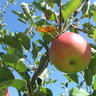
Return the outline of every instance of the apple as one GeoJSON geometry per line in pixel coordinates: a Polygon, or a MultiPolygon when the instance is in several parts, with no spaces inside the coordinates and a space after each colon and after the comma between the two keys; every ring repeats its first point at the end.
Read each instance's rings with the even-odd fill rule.
{"type": "Polygon", "coordinates": [[[78,72],[82,70],[87,67],[91,59],[91,49],[89,45],[85,39],[80,35],[76,33],[70,32],[66,33],[64,33],[60,35],[57,36],[52,42],[49,52],[49,56],[50,60],[55,67],[59,70],[63,72],[71,74],[74,73],[78,72]]]}
{"type": "Polygon", "coordinates": [[[4,96],[9,96],[10,94],[10,92],[8,88],[5,88],[3,92],[4,92],[4,96]]]}

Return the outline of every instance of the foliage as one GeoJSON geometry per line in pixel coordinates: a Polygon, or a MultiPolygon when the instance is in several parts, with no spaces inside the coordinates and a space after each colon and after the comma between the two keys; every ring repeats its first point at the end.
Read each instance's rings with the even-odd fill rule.
{"type": "MultiPolygon", "coordinates": [[[[53,96],[53,94],[51,90],[47,88],[45,88],[45,85],[54,83],[59,80],[54,80],[53,78],[49,78],[49,77],[52,73],[48,71],[48,65],[50,62],[48,54],[49,49],[52,41],[55,37],[63,32],[70,31],[78,33],[78,34],[82,32],[83,33],[87,35],[88,39],[94,39],[94,43],[89,43],[92,51],[92,54],[91,61],[87,68],[75,74],[67,74],[63,73],[64,77],[67,78],[67,82],[61,82],[62,88],[66,91],[66,89],[70,87],[70,83],[73,82],[75,83],[77,87],[76,88],[72,88],[66,92],[65,93],[65,94],[61,93],[60,96],[65,96],[69,93],[69,96],[85,96],[89,95],[91,96],[95,96],[96,90],[96,45],[95,47],[96,41],[96,26],[90,21],[93,20],[96,24],[96,1],[92,4],[90,4],[91,0],[71,0],[67,1],[61,0],[33,0],[31,4],[28,4],[24,2],[21,3],[21,5],[22,13],[17,10],[11,10],[11,12],[18,16],[18,20],[24,24],[26,24],[27,28],[26,27],[25,32],[10,32],[3,26],[7,27],[3,20],[4,20],[4,14],[6,14],[5,8],[7,8],[8,8],[10,3],[15,4],[15,0],[7,0],[6,3],[5,7],[3,5],[0,9],[0,46],[2,50],[0,52],[0,96],[1,96],[2,92],[5,88],[10,86],[15,87],[18,91],[18,93],[23,92],[23,96],[53,96]],[[15,79],[14,72],[14,70],[20,75],[22,79],[15,79]],[[35,38],[37,34],[36,33],[36,28],[40,37],[39,37],[35,42],[33,38],[35,38]],[[86,22],[81,23],[83,19],[86,22]],[[86,86],[84,86],[84,81],[86,84],[86,86]],[[31,57],[31,60],[28,58],[31,57]]],[[[55,71],[54,68],[53,71],[55,71]]]]}

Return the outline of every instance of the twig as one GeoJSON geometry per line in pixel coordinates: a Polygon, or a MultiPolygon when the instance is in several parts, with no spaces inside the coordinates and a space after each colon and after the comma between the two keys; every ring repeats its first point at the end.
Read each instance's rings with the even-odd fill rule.
{"type": "Polygon", "coordinates": [[[72,24],[79,13],[85,5],[89,0],[85,0],[83,4],[82,2],[82,4],[74,14],[73,17],[72,21],[64,28],[63,32],[67,32],[66,31],[72,24]]]}
{"type": "Polygon", "coordinates": [[[37,71],[36,70],[31,80],[31,85],[33,88],[35,81],[42,70],[47,63],[48,63],[49,59],[49,52],[48,52],[42,64],[43,65],[40,65],[37,71]]]}
{"type": "Polygon", "coordinates": [[[60,34],[62,34],[62,0],[60,0],[60,23],[59,24],[60,28],[59,31],[60,29],[60,34]]]}
{"type": "Polygon", "coordinates": [[[73,25],[69,26],[72,27],[78,30],[84,32],[82,33],[87,33],[87,32],[73,25]]]}
{"type": "Polygon", "coordinates": [[[28,31],[27,31],[26,35],[28,35],[31,31],[33,28],[33,27],[32,25],[28,31]]]}

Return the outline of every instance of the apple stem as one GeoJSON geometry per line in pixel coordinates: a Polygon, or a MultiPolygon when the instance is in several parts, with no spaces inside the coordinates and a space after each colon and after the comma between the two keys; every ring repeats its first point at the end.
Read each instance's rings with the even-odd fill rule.
{"type": "Polygon", "coordinates": [[[59,28],[60,31],[60,34],[62,34],[62,0],[60,0],[60,21],[59,26],[60,30],[59,28]]]}

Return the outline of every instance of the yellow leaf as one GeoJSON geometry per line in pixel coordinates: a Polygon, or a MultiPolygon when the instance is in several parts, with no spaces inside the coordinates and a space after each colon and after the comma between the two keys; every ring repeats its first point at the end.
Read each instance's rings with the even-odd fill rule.
{"type": "Polygon", "coordinates": [[[55,27],[49,26],[41,25],[43,26],[38,26],[36,30],[42,32],[55,34],[57,31],[53,28],[55,27]]]}

